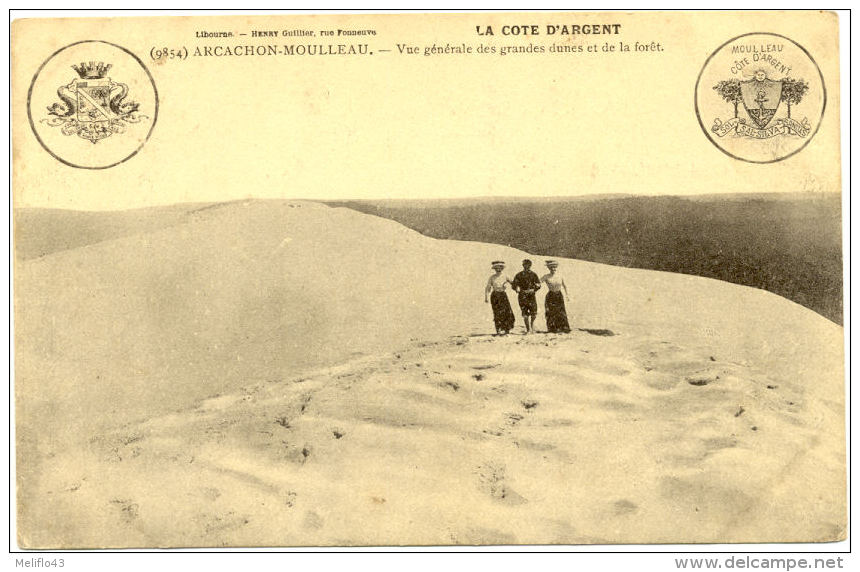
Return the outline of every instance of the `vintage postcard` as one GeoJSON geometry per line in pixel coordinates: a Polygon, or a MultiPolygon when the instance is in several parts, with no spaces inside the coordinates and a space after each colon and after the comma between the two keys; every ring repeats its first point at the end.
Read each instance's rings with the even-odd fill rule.
{"type": "Polygon", "coordinates": [[[14,235],[14,390],[17,540],[20,548],[560,545],[588,544],[834,542],[847,538],[841,159],[838,14],[811,12],[474,13],[25,18],[11,22],[11,73],[14,235]]]}

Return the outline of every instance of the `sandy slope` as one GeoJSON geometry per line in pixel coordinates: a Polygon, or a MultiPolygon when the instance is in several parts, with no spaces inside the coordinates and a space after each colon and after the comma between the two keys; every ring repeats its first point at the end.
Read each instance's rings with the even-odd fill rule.
{"type": "Polygon", "coordinates": [[[307,203],[243,202],[190,213],[184,223],[79,247],[19,263],[16,269],[16,403],[20,542],[25,546],[200,546],[223,545],[807,541],[843,538],[845,529],[842,328],[791,302],[761,291],[699,278],[565,261],[562,267],[575,297],[568,310],[574,327],[611,330],[615,335],[489,337],[492,317],[481,297],[489,260],[500,257],[515,263],[523,254],[499,246],[430,240],[389,221],[307,203]]]}

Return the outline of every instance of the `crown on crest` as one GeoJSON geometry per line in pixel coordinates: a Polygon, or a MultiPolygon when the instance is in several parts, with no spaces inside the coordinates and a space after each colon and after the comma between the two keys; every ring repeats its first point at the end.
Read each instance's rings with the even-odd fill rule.
{"type": "Polygon", "coordinates": [[[78,65],[73,65],[72,68],[77,72],[81,79],[99,79],[104,78],[112,66],[112,64],[106,64],[102,62],[94,62],[82,62],[78,65]]]}

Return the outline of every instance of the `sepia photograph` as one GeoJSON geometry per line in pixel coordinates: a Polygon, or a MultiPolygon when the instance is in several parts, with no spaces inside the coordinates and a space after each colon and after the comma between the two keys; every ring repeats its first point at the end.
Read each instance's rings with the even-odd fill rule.
{"type": "Polygon", "coordinates": [[[13,550],[359,548],[562,548],[677,545],[737,547],[794,543],[807,552],[844,550],[849,536],[846,364],[845,210],[840,142],[840,20],[844,14],[813,12],[533,12],[239,15],[25,18],[11,21],[13,400],[13,550]]]}

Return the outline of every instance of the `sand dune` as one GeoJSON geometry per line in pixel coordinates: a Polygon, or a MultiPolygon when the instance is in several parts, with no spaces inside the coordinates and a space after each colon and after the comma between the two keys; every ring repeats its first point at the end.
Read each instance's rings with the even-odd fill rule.
{"type": "Polygon", "coordinates": [[[482,291],[491,259],[504,258],[514,269],[524,253],[496,245],[432,240],[383,219],[310,203],[252,200],[186,213],[166,225],[53,252],[16,264],[16,413],[20,544],[35,547],[821,541],[844,538],[846,524],[842,328],[810,311],[770,293],[701,278],[563,260],[562,269],[572,290],[572,334],[496,337],[482,291]]]}

